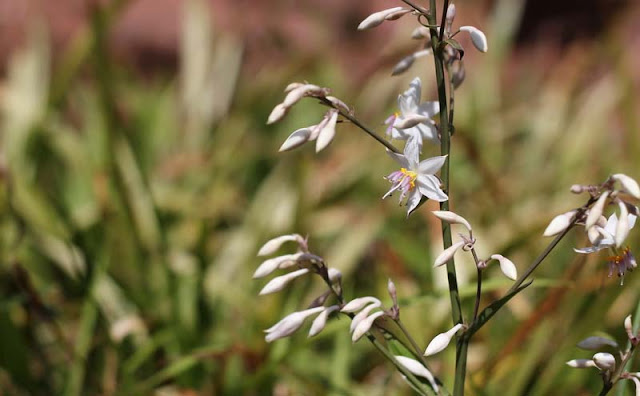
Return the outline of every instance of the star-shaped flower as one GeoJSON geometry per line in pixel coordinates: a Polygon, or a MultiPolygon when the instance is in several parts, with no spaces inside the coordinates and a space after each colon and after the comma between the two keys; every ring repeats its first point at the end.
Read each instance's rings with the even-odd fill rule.
{"type": "Polygon", "coordinates": [[[421,150],[423,141],[427,140],[433,143],[439,143],[438,131],[434,121],[430,118],[439,112],[439,103],[435,101],[420,103],[421,93],[421,81],[419,77],[415,77],[412,81],[408,90],[398,97],[398,107],[400,111],[393,114],[384,123],[388,125],[387,134],[395,139],[406,140],[412,137],[417,138],[418,145],[421,150]]]}
{"type": "MultiPolygon", "coordinates": [[[[592,227],[588,232],[588,236],[593,246],[577,249],[573,249],[578,253],[588,254],[608,248],[614,247],[616,244],[615,238],[619,221],[617,216],[614,212],[607,220],[605,225],[601,226],[597,224],[592,227]]],[[[628,227],[625,227],[627,232],[635,226],[636,216],[632,214],[628,214],[628,227]]],[[[601,219],[604,223],[604,218],[601,219]]]]}
{"type": "Polygon", "coordinates": [[[447,156],[439,156],[419,161],[419,146],[416,138],[410,138],[404,148],[404,154],[399,154],[388,151],[388,154],[397,162],[401,165],[401,169],[390,174],[386,179],[392,183],[392,187],[383,197],[383,199],[389,196],[394,192],[400,190],[400,203],[407,197],[407,216],[414,210],[420,201],[422,196],[441,202],[448,200],[447,196],[440,187],[441,183],[439,178],[434,175],[443,165],[447,156]]]}

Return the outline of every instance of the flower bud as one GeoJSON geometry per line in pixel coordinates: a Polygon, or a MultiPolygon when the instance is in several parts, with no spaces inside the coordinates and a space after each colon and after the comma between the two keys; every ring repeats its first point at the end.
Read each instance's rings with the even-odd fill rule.
{"type": "Polygon", "coordinates": [[[339,305],[333,305],[323,310],[313,321],[309,332],[308,337],[312,337],[318,334],[323,330],[326,325],[329,315],[333,312],[339,309],[339,305]]]}
{"type": "Polygon", "coordinates": [[[610,177],[614,180],[617,181],[621,184],[622,190],[637,199],[640,199],[640,187],[636,181],[630,177],[626,175],[622,174],[615,174],[610,177]]]}
{"type": "Polygon", "coordinates": [[[365,296],[367,297],[362,297],[351,300],[351,301],[342,307],[341,312],[350,313],[356,312],[362,309],[369,304],[374,304],[378,307],[382,305],[380,300],[374,297],[370,296],[365,296]]]}
{"type": "Polygon", "coordinates": [[[332,109],[325,114],[325,118],[327,121],[320,131],[318,137],[316,141],[316,153],[318,153],[329,145],[333,139],[335,135],[335,131],[338,115],[338,110],[332,109]]]}
{"type": "Polygon", "coordinates": [[[413,374],[427,379],[431,385],[435,393],[437,394],[439,390],[439,387],[434,377],[430,371],[426,367],[416,360],[408,357],[402,356],[394,356],[397,361],[410,372],[413,374]]]}
{"type": "Polygon", "coordinates": [[[600,370],[605,371],[614,371],[616,364],[615,357],[609,353],[601,352],[595,354],[592,359],[594,363],[600,370]]]}
{"type": "Polygon", "coordinates": [[[469,231],[472,231],[472,228],[468,221],[464,218],[451,211],[432,211],[433,214],[441,220],[451,224],[461,224],[465,226],[469,231]]]}
{"type": "Polygon", "coordinates": [[[438,334],[428,345],[424,354],[426,356],[430,356],[440,352],[446,348],[450,342],[453,337],[462,326],[462,324],[458,323],[453,328],[446,332],[438,334]]]}
{"type": "Polygon", "coordinates": [[[633,315],[629,315],[625,318],[624,323],[624,327],[629,339],[631,339],[635,337],[633,333],[632,316],[633,315]]]}
{"type": "Polygon", "coordinates": [[[400,120],[395,122],[393,126],[399,129],[405,129],[410,128],[422,123],[429,121],[431,119],[427,116],[418,114],[411,114],[405,117],[400,120]]]}
{"type": "Polygon", "coordinates": [[[623,202],[619,201],[620,215],[617,224],[615,232],[615,243],[617,248],[621,247],[628,235],[630,230],[629,217],[627,206],[623,202]]]}
{"type": "Polygon", "coordinates": [[[266,242],[260,249],[257,255],[260,256],[265,256],[270,255],[274,253],[285,243],[289,241],[296,241],[299,243],[304,241],[304,238],[298,234],[290,234],[288,235],[283,235],[272,239],[266,242]]]}
{"type": "Polygon", "coordinates": [[[373,28],[383,23],[386,17],[400,11],[405,9],[402,7],[392,7],[394,8],[387,9],[373,13],[363,20],[359,25],[357,29],[360,30],[364,30],[373,28]]]}
{"type": "Polygon", "coordinates": [[[605,204],[609,195],[609,191],[604,191],[600,196],[596,202],[589,211],[585,224],[585,227],[587,230],[597,223],[599,219],[603,212],[605,204]]]}
{"type": "Polygon", "coordinates": [[[356,342],[368,331],[369,331],[375,320],[385,314],[382,312],[376,312],[360,322],[357,326],[353,332],[352,337],[352,342],[356,342]]]}
{"type": "Polygon", "coordinates": [[[582,368],[597,367],[593,360],[589,359],[575,359],[567,362],[565,363],[569,366],[575,368],[582,368]]]}
{"type": "Polygon", "coordinates": [[[574,193],[575,194],[579,194],[585,191],[585,190],[584,186],[577,184],[575,184],[570,187],[570,192],[574,193]]]}
{"type": "Polygon", "coordinates": [[[259,295],[264,295],[280,291],[289,283],[296,278],[307,274],[310,270],[304,268],[285,275],[279,276],[273,279],[267,283],[259,293],[259,295]]]}
{"type": "Polygon", "coordinates": [[[618,344],[613,340],[604,337],[592,336],[580,341],[577,345],[579,348],[587,350],[599,350],[607,346],[610,346],[616,348],[618,347],[618,344]]]}
{"type": "Polygon", "coordinates": [[[411,36],[412,39],[422,39],[430,37],[430,31],[427,27],[423,26],[418,26],[420,27],[415,28],[412,33],[411,36]]]}
{"type": "Polygon", "coordinates": [[[329,268],[328,271],[328,276],[330,281],[333,282],[337,281],[342,279],[342,272],[335,268],[329,268]]]}
{"type": "Polygon", "coordinates": [[[393,281],[392,281],[390,277],[388,280],[387,289],[390,296],[393,302],[394,306],[397,306],[397,292],[396,287],[393,281]]]}
{"type": "Polygon", "coordinates": [[[488,46],[486,37],[482,31],[472,26],[462,26],[459,30],[469,33],[471,37],[472,42],[475,48],[481,52],[486,53],[488,50],[488,46]]]}
{"type": "Polygon", "coordinates": [[[352,318],[352,321],[350,325],[350,332],[353,332],[358,325],[361,321],[368,317],[372,310],[373,310],[379,307],[375,304],[370,304],[364,308],[357,314],[352,318]]]}
{"type": "Polygon", "coordinates": [[[401,74],[408,70],[413,64],[416,58],[413,54],[412,54],[403,58],[393,67],[391,75],[396,76],[401,74]]]}
{"type": "Polygon", "coordinates": [[[276,105],[270,114],[267,121],[267,125],[272,124],[278,121],[283,118],[286,114],[288,110],[288,107],[284,106],[281,102],[280,104],[276,105]]]}
{"type": "Polygon", "coordinates": [[[515,281],[517,278],[517,269],[512,261],[499,254],[493,254],[491,258],[499,261],[500,268],[504,275],[508,278],[515,281]]]}
{"type": "Polygon", "coordinates": [[[339,99],[333,96],[326,96],[326,99],[336,108],[340,109],[345,112],[348,113],[352,112],[351,111],[351,110],[346,103],[345,103],[339,99]]]}
{"type": "Polygon", "coordinates": [[[573,210],[554,217],[545,230],[543,236],[547,237],[556,235],[566,230],[572,222],[575,215],[578,211],[573,210]]]}
{"type": "Polygon", "coordinates": [[[302,255],[302,253],[298,253],[294,254],[291,254],[280,256],[266,260],[257,268],[253,275],[254,279],[260,278],[268,275],[288,262],[292,262],[295,263],[302,255]]]}
{"type": "Polygon", "coordinates": [[[301,128],[294,131],[284,142],[279,149],[279,153],[280,152],[288,151],[299,147],[308,141],[311,135],[311,127],[304,127],[306,128],[301,128]]]}
{"type": "Polygon", "coordinates": [[[456,251],[465,245],[466,241],[459,241],[443,251],[435,260],[434,267],[438,267],[445,264],[454,257],[456,251]]]}
{"type": "Polygon", "coordinates": [[[306,84],[303,83],[295,82],[292,83],[288,84],[284,91],[286,93],[288,93],[295,89],[296,89],[306,84]]]}
{"type": "Polygon", "coordinates": [[[264,332],[268,334],[265,337],[266,342],[271,342],[275,340],[289,336],[299,329],[302,325],[307,317],[325,310],[325,307],[316,307],[310,309],[292,313],[286,316],[273,326],[264,332]]]}
{"type": "Polygon", "coordinates": [[[321,94],[325,91],[320,87],[313,84],[304,84],[289,91],[282,104],[285,108],[289,108],[295,104],[301,99],[305,96],[312,94],[321,94]]]}

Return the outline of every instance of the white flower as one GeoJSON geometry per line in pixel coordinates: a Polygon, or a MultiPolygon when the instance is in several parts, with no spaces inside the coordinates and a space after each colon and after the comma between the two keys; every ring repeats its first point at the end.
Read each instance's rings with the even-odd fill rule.
{"type": "Polygon", "coordinates": [[[362,30],[370,29],[377,26],[381,24],[386,20],[394,20],[412,11],[411,9],[400,7],[391,8],[376,12],[370,15],[362,21],[359,25],[357,29],[362,30]]]}
{"type": "MultiPolygon", "coordinates": [[[[604,227],[599,226],[594,222],[593,228],[598,232],[596,233],[591,232],[587,234],[593,246],[578,249],[574,249],[577,253],[588,254],[607,248],[612,247],[616,245],[616,239],[615,237],[618,232],[624,232],[625,230],[621,229],[619,231],[618,222],[618,217],[614,212],[608,219],[604,227]]],[[[636,216],[632,214],[628,214],[626,223],[626,233],[635,226],[636,216]]]]}
{"type": "Polygon", "coordinates": [[[310,316],[318,313],[324,310],[326,308],[322,306],[292,313],[286,316],[273,326],[265,331],[266,334],[265,339],[267,342],[271,342],[277,339],[286,337],[292,334],[300,328],[304,322],[305,319],[310,316]]]}
{"type": "Polygon", "coordinates": [[[458,323],[453,328],[446,332],[438,334],[428,345],[424,354],[426,356],[430,356],[440,352],[446,348],[455,334],[462,328],[462,324],[458,323]]]}
{"type": "Polygon", "coordinates": [[[469,33],[471,37],[472,43],[477,50],[484,53],[488,52],[488,45],[486,37],[484,33],[480,30],[475,27],[471,26],[463,26],[458,29],[460,30],[469,33]]]}
{"type": "Polygon", "coordinates": [[[393,139],[407,140],[412,137],[416,137],[420,150],[424,142],[422,141],[427,140],[433,143],[439,143],[438,133],[435,123],[431,118],[439,112],[439,102],[435,101],[420,103],[421,95],[421,81],[419,77],[415,77],[412,81],[408,90],[398,97],[398,106],[400,111],[393,114],[384,123],[388,125],[387,132],[393,139]]]}
{"type": "Polygon", "coordinates": [[[615,174],[610,177],[620,183],[622,187],[622,190],[626,192],[637,199],[640,199],[640,187],[636,181],[630,177],[626,175],[622,174],[615,174]]]}
{"type": "Polygon", "coordinates": [[[493,254],[491,258],[499,261],[500,268],[504,275],[508,278],[515,281],[517,278],[517,269],[512,261],[499,254],[493,254]]]}
{"type": "Polygon", "coordinates": [[[393,159],[401,165],[401,169],[390,174],[386,179],[392,183],[392,188],[383,196],[383,200],[397,190],[401,191],[399,201],[402,202],[407,196],[407,216],[415,209],[423,195],[427,198],[435,200],[439,202],[445,201],[449,198],[440,188],[441,183],[438,177],[434,175],[443,165],[447,156],[439,156],[427,159],[419,162],[419,148],[415,138],[409,140],[405,146],[404,150],[404,154],[399,154],[388,151],[387,152],[393,159]]]}
{"type": "Polygon", "coordinates": [[[408,357],[402,356],[394,356],[397,361],[410,372],[415,375],[423,377],[427,379],[436,393],[439,391],[439,387],[434,377],[430,371],[426,367],[416,360],[408,357]]]}

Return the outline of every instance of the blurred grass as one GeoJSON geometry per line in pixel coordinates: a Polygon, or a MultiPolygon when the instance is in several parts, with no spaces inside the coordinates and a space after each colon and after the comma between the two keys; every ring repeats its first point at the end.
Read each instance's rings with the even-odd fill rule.
{"type": "MultiPolygon", "coordinates": [[[[335,95],[354,105],[359,115],[378,130],[412,75],[392,80],[384,69],[357,87],[338,66],[320,52],[314,62],[297,58],[249,76],[242,66],[243,43],[212,25],[201,2],[186,2],[178,75],[142,78],[116,62],[106,50],[106,34],[119,12],[95,9],[91,28],[83,31],[55,66],[46,29],[36,23],[24,48],[12,56],[6,77],[2,82],[0,231],[0,389],[7,394],[336,394],[409,394],[409,390],[367,343],[350,344],[346,319],[337,320],[315,339],[305,340],[303,333],[267,346],[261,331],[318,296],[322,285],[304,280],[275,296],[256,297],[263,282],[252,280],[258,246],[272,236],[293,231],[310,235],[311,247],[344,273],[346,296],[386,295],[386,279],[393,277],[401,297],[404,321],[422,345],[451,324],[443,273],[431,270],[432,257],[440,251],[439,226],[425,208],[408,219],[395,202],[378,199],[388,188],[382,177],[394,166],[376,143],[349,125],[341,125],[335,143],[318,156],[308,146],[291,153],[276,154],[278,146],[293,129],[316,122],[322,111],[311,103],[300,103],[282,123],[267,128],[264,121],[289,81],[304,80],[333,87],[335,95]]],[[[452,155],[452,207],[473,222],[482,255],[501,251],[523,269],[547,243],[539,236],[552,216],[581,203],[567,192],[572,183],[595,183],[618,171],[639,178],[640,129],[637,121],[638,95],[628,87],[636,72],[617,29],[596,41],[569,46],[547,69],[536,67],[536,53],[516,52],[512,42],[522,9],[520,1],[497,1],[486,27],[493,49],[484,56],[469,53],[467,80],[456,96],[456,131],[452,155]]],[[[599,387],[596,373],[567,369],[564,361],[589,355],[575,349],[575,342],[599,330],[623,339],[622,319],[636,308],[640,280],[632,273],[621,288],[615,279],[607,279],[603,256],[576,257],[571,248],[585,243],[584,236],[573,233],[542,266],[534,283],[475,337],[470,353],[469,393],[514,395],[591,394],[599,387]]],[[[433,361],[433,367],[447,383],[455,361],[452,348],[433,361]]],[[[472,308],[474,271],[462,260],[464,307],[472,308]]],[[[488,303],[509,286],[491,269],[483,303],[488,303]]],[[[427,61],[414,66],[432,94],[431,64],[427,61]]],[[[402,46],[402,27],[387,44],[402,46]]],[[[638,246],[640,237],[632,232],[630,246],[638,246]]]]}

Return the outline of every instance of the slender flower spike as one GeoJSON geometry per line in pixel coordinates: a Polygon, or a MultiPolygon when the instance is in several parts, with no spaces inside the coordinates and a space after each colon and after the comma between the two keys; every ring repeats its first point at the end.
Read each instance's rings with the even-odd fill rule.
{"type": "Polygon", "coordinates": [[[352,342],[356,342],[368,331],[369,331],[375,320],[380,317],[384,315],[384,312],[376,312],[360,322],[356,327],[353,332],[352,337],[352,342]]]}
{"type": "Polygon", "coordinates": [[[615,358],[612,354],[603,352],[598,352],[593,357],[593,361],[598,368],[603,371],[609,371],[611,372],[615,370],[616,363],[615,358]]]}
{"type": "Polygon", "coordinates": [[[613,340],[604,337],[592,336],[580,341],[577,345],[579,348],[587,350],[599,350],[607,346],[610,346],[616,348],[618,347],[618,344],[613,340]]]}
{"type": "Polygon", "coordinates": [[[440,202],[446,201],[449,197],[440,189],[441,181],[434,175],[443,165],[447,156],[439,156],[427,159],[419,162],[419,148],[416,139],[409,139],[404,149],[404,154],[399,154],[388,151],[387,152],[401,167],[401,169],[390,174],[386,179],[392,183],[392,188],[383,196],[383,200],[399,189],[400,192],[399,202],[402,202],[407,196],[407,217],[416,208],[420,201],[422,196],[440,202]]]}
{"type": "Polygon", "coordinates": [[[488,50],[488,45],[486,37],[484,33],[480,30],[475,27],[471,26],[462,26],[459,30],[469,33],[473,44],[476,49],[481,52],[486,53],[488,50]]]}
{"type": "Polygon", "coordinates": [[[471,232],[472,228],[469,222],[464,218],[451,211],[433,211],[432,213],[441,220],[451,224],[461,224],[465,226],[467,230],[471,232]]]}
{"type": "Polygon", "coordinates": [[[436,395],[439,391],[439,387],[434,377],[430,371],[426,367],[416,360],[408,357],[402,356],[394,356],[397,361],[410,372],[413,374],[427,379],[431,385],[436,395]]]}
{"type": "Polygon", "coordinates": [[[312,323],[308,336],[312,337],[320,333],[324,328],[328,319],[329,315],[333,312],[339,310],[339,305],[334,305],[329,307],[324,310],[316,317],[312,323]]]}
{"type": "Polygon", "coordinates": [[[567,362],[565,363],[569,366],[575,368],[584,368],[597,367],[594,361],[590,359],[574,359],[567,362]]]}
{"type": "Polygon", "coordinates": [[[266,242],[260,249],[257,256],[265,256],[273,254],[285,243],[291,241],[296,241],[299,245],[304,243],[304,238],[298,234],[291,234],[287,235],[283,235],[272,239],[266,242]]]}
{"type": "Polygon", "coordinates": [[[438,334],[428,345],[424,354],[426,356],[430,356],[440,352],[446,348],[455,334],[457,333],[460,328],[462,328],[462,324],[458,323],[453,328],[446,332],[438,334]]]}
{"type": "Polygon", "coordinates": [[[439,112],[439,102],[435,101],[420,103],[421,95],[421,82],[420,78],[416,77],[412,81],[408,90],[398,97],[398,107],[400,112],[395,114],[388,118],[384,123],[388,125],[387,132],[393,139],[407,140],[413,137],[417,138],[418,145],[421,151],[424,140],[428,140],[435,144],[439,144],[438,132],[435,123],[431,118],[439,112]]]}
{"type": "Polygon", "coordinates": [[[259,295],[264,295],[281,291],[285,287],[292,281],[297,278],[306,274],[309,273],[309,269],[304,268],[285,275],[279,276],[273,279],[266,284],[260,292],[259,295]]]}
{"type": "Polygon", "coordinates": [[[464,241],[459,241],[443,251],[435,260],[434,264],[434,268],[438,267],[443,265],[453,258],[453,257],[458,250],[463,247],[467,243],[464,241]]]}
{"type": "Polygon", "coordinates": [[[622,186],[622,190],[637,199],[640,199],[640,187],[636,181],[632,178],[626,175],[622,174],[615,174],[610,177],[614,180],[619,182],[622,186]]]}
{"type": "Polygon", "coordinates": [[[273,326],[264,332],[268,334],[265,337],[266,342],[271,342],[278,339],[286,337],[292,334],[300,328],[304,322],[305,319],[310,316],[318,313],[324,310],[326,307],[316,307],[314,308],[292,313],[286,316],[273,326]]]}
{"type": "Polygon", "coordinates": [[[493,254],[491,258],[499,261],[500,268],[504,275],[508,278],[515,281],[517,278],[517,269],[512,261],[499,254],[493,254]]]}
{"type": "Polygon", "coordinates": [[[572,222],[577,211],[573,210],[568,212],[561,214],[555,217],[550,223],[545,230],[543,236],[547,237],[556,235],[566,230],[572,222]]]}

